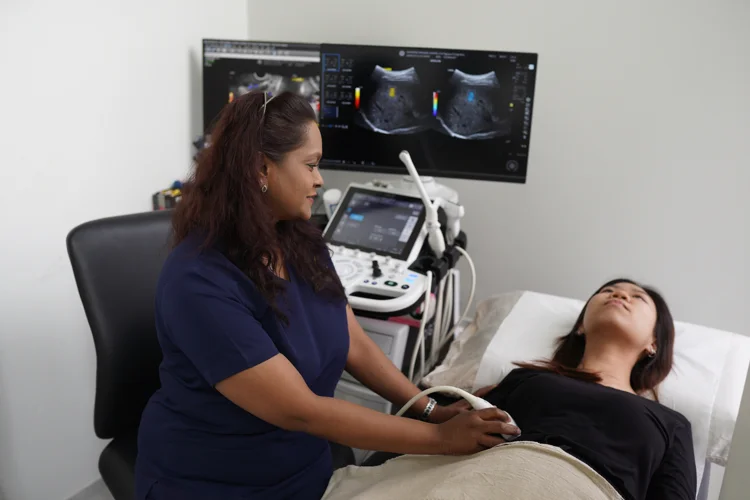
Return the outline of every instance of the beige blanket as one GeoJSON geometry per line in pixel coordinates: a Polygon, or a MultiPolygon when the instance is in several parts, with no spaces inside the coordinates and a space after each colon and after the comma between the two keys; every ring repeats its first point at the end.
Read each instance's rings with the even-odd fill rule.
{"type": "Polygon", "coordinates": [[[480,499],[527,500],[623,500],[610,484],[589,466],[555,447],[529,442],[503,444],[473,455],[459,457],[412,455],[397,457],[377,467],[349,466],[334,473],[322,500],[441,500],[480,499]]]}

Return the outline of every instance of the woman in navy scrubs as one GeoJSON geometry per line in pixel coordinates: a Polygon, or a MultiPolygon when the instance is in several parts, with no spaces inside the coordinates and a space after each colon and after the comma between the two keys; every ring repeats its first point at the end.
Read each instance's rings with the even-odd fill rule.
{"type": "Polygon", "coordinates": [[[495,435],[517,432],[500,409],[462,412],[458,407],[434,407],[426,396],[413,407],[415,416],[427,416],[423,421],[387,415],[332,397],[344,368],[371,390],[400,406],[419,392],[362,330],[350,309],[319,231],[308,222],[316,190],[323,182],[317,167],[323,150],[314,112],[306,100],[294,94],[249,93],[226,105],[213,130],[210,147],[202,152],[173,219],[175,246],[164,266],[158,284],[155,307],[158,336],[164,357],[160,369],[161,386],[144,409],[139,432],[136,483],[137,499],[320,499],[333,472],[329,440],[356,448],[414,454],[469,454],[503,441],[495,435]]]}

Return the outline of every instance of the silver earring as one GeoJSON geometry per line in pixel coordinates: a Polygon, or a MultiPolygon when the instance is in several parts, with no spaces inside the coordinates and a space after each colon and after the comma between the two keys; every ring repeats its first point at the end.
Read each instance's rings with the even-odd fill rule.
{"type": "Polygon", "coordinates": [[[261,188],[261,192],[264,193],[266,193],[268,189],[268,186],[265,184],[263,184],[261,188]]]}
{"type": "Polygon", "coordinates": [[[648,356],[650,358],[654,358],[656,354],[656,352],[654,351],[649,351],[648,356]]]}

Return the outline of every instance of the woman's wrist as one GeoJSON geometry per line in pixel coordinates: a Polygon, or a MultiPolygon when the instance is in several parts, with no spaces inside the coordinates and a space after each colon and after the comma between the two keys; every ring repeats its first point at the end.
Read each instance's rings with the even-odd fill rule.
{"type": "Polygon", "coordinates": [[[436,400],[428,396],[425,396],[414,403],[409,409],[407,413],[413,418],[436,424],[442,423],[450,419],[460,412],[456,409],[438,404],[436,400]]]}
{"type": "Polygon", "coordinates": [[[430,418],[432,414],[437,407],[437,401],[432,398],[428,398],[428,401],[423,410],[419,416],[420,420],[427,422],[429,422],[432,420],[430,418]]]}
{"type": "MultiPolygon", "coordinates": [[[[425,410],[429,402],[429,396],[423,396],[412,404],[410,408],[406,411],[406,415],[410,416],[414,418],[419,419],[425,410]]],[[[403,406],[406,402],[401,403],[400,401],[396,404],[398,408],[404,407],[403,406]]]]}
{"type": "Polygon", "coordinates": [[[436,424],[440,424],[445,422],[449,420],[462,411],[457,408],[450,406],[443,406],[437,405],[434,409],[430,415],[429,422],[436,424]]]}

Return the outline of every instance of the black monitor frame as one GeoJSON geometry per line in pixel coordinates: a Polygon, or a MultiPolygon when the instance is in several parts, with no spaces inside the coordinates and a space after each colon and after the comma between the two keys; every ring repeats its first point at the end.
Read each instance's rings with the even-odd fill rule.
{"type": "MultiPolygon", "coordinates": [[[[320,124],[323,137],[324,153],[321,166],[329,170],[369,172],[387,174],[406,174],[406,169],[398,160],[399,149],[408,149],[420,174],[428,176],[525,183],[528,165],[531,131],[531,120],[534,102],[538,57],[537,53],[429,48],[377,45],[337,44],[323,43],[321,47],[321,107],[320,124]],[[343,127],[335,123],[336,118],[327,118],[324,109],[327,103],[326,72],[327,55],[340,53],[342,49],[359,52],[358,57],[375,59],[379,51],[391,51],[395,54],[405,51],[444,54],[466,54],[471,57],[485,57],[511,58],[521,65],[529,64],[530,75],[524,85],[528,91],[523,100],[523,108],[513,115],[510,136],[518,135],[518,140],[497,155],[498,167],[480,168],[467,166],[458,150],[462,147],[469,148],[484,148],[483,152],[476,156],[489,157],[487,151],[500,151],[493,145],[499,143],[499,139],[492,139],[493,143],[478,141],[462,141],[467,145],[457,145],[458,140],[448,136],[442,137],[427,137],[432,131],[406,141],[396,135],[384,136],[368,131],[359,131],[350,126],[345,132],[340,131],[343,127]],[[373,157],[383,153],[385,144],[392,141],[387,155],[388,161],[368,161],[364,153],[356,157],[362,149],[352,145],[357,143],[350,139],[354,133],[359,133],[360,145],[372,141],[373,157]],[[348,158],[336,158],[331,149],[348,158]],[[409,143],[408,147],[398,148],[402,143],[409,143]],[[361,135],[365,133],[373,134],[366,139],[361,135]],[[451,168],[435,168],[449,164],[451,168]],[[349,151],[353,158],[340,151],[349,151]],[[452,153],[454,158],[447,161],[452,153]]],[[[339,66],[344,57],[339,55],[339,66]]],[[[501,138],[509,145],[507,138],[501,138]]]]}
{"type": "MultiPolygon", "coordinates": [[[[475,50],[423,48],[402,46],[339,44],[244,40],[207,38],[202,40],[203,100],[203,114],[204,132],[209,133],[217,114],[227,102],[220,103],[215,95],[209,96],[212,86],[206,71],[207,43],[235,45],[240,44],[279,49],[311,51],[316,53],[319,61],[317,73],[320,77],[320,122],[324,145],[324,154],[320,164],[322,168],[329,170],[369,172],[384,174],[406,174],[406,170],[397,157],[401,149],[408,149],[420,174],[438,177],[525,183],[527,174],[538,57],[537,53],[475,50]],[[352,158],[343,153],[339,159],[328,153],[332,148],[339,149],[346,140],[336,139],[336,131],[327,130],[327,119],[322,115],[326,97],[325,80],[325,55],[332,47],[354,49],[366,55],[370,52],[377,55],[377,51],[399,51],[432,53],[440,55],[463,54],[474,57],[483,55],[501,57],[521,57],[524,62],[533,61],[534,69],[527,83],[528,97],[524,103],[523,134],[525,151],[519,152],[517,146],[512,154],[503,149],[503,153],[494,158],[488,151],[500,151],[487,141],[458,141],[451,136],[426,138],[422,137],[408,141],[408,147],[399,148],[403,142],[403,136],[381,136],[377,134],[364,141],[365,146],[372,141],[371,150],[384,151],[376,161],[365,161],[367,154],[363,153],[359,159],[357,151],[366,149],[343,145],[349,151],[353,151],[352,158]],[[475,164],[485,164],[476,168],[475,164]],[[462,147],[468,154],[461,152],[462,147]]],[[[508,139],[505,144],[512,144],[508,139]]]]}

